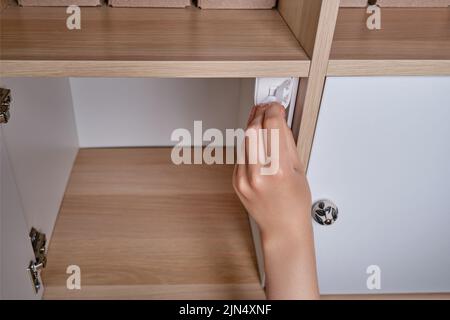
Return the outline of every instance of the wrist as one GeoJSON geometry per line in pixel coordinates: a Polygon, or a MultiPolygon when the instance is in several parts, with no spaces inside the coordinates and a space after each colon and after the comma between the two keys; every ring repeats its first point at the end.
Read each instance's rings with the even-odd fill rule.
{"type": "Polygon", "coordinates": [[[295,227],[285,228],[284,232],[277,232],[261,233],[262,245],[266,275],[266,290],[268,299],[318,299],[319,295],[316,270],[314,245],[311,219],[308,221],[295,227]]]}
{"type": "Polygon", "coordinates": [[[287,224],[276,226],[271,226],[269,230],[261,229],[261,236],[262,246],[264,251],[271,250],[281,251],[288,250],[295,247],[295,248],[299,249],[304,246],[309,246],[313,241],[312,223],[310,218],[306,216],[306,218],[287,224]]]}

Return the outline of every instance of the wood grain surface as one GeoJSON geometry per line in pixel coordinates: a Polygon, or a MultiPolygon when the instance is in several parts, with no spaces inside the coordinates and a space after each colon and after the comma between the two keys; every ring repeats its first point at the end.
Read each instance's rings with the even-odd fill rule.
{"type": "Polygon", "coordinates": [[[339,3],[334,0],[322,0],[320,14],[318,19],[317,34],[315,41],[309,78],[301,82],[299,101],[296,108],[299,108],[295,115],[301,117],[299,133],[297,140],[297,147],[300,159],[304,165],[305,171],[307,168],[311,150],[315,133],[316,124],[321,102],[322,96],[328,64],[328,60],[339,7],[339,3]]]}
{"type": "Polygon", "coordinates": [[[201,76],[210,77],[217,73],[220,77],[248,75],[259,76],[281,76],[289,68],[290,76],[307,76],[309,69],[309,59],[297,40],[279,14],[277,10],[201,10],[197,8],[188,8],[184,9],[87,7],[81,9],[81,30],[68,30],[66,26],[67,15],[64,8],[52,7],[23,7],[11,6],[1,12],[1,32],[0,71],[5,76],[24,75],[28,74],[42,76],[123,76],[129,63],[128,76],[138,75],[179,77],[201,76]],[[185,62],[188,67],[181,68],[185,62]]]}
{"type": "Polygon", "coordinates": [[[278,0],[278,10],[285,20],[303,47],[310,58],[313,57],[320,14],[323,0],[278,0]]]}
{"type": "Polygon", "coordinates": [[[450,9],[446,8],[382,8],[381,13],[381,30],[371,31],[366,26],[367,15],[365,9],[351,8],[340,8],[329,63],[329,75],[409,75],[450,74],[449,62],[450,58],[450,9]]]}
{"type": "Polygon", "coordinates": [[[139,148],[135,149],[81,149],[75,164],[50,244],[47,267],[43,275],[45,286],[44,297],[49,299],[66,298],[188,298],[243,299],[264,298],[264,292],[260,286],[247,214],[234,192],[231,183],[233,166],[221,165],[173,165],[170,158],[170,148],[139,148]],[[81,290],[66,290],[66,268],[70,265],[78,265],[81,269],[81,290]]]}

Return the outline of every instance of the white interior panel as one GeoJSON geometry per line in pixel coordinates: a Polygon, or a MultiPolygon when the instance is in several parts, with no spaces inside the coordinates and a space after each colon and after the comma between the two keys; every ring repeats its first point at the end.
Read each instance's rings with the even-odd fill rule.
{"type": "Polygon", "coordinates": [[[450,77],[373,77],[369,78],[328,78],[326,85],[311,156],[308,174],[314,200],[330,199],[339,207],[339,219],[331,226],[314,225],[321,293],[365,293],[450,292],[450,208],[447,204],[450,194],[450,77]],[[369,265],[378,265],[381,270],[381,290],[369,290],[365,282],[369,276],[365,271],[369,265]]]}
{"type": "Polygon", "coordinates": [[[240,100],[241,79],[183,79],[119,78],[71,78],[70,82],[72,90],[80,147],[117,147],[140,146],[171,146],[175,144],[170,138],[174,129],[185,128],[193,132],[193,124],[195,120],[203,120],[203,131],[209,128],[216,128],[223,131],[228,128],[235,128],[238,124],[240,100]]]}
{"type": "Polygon", "coordinates": [[[0,234],[0,298],[5,299],[41,299],[43,290],[35,294],[30,277],[27,270],[30,261],[34,260],[34,255],[31,244],[30,239],[28,235],[29,231],[25,217],[21,199],[13,174],[7,151],[5,147],[2,135],[2,128],[0,125],[0,234]]]}
{"type": "Polygon", "coordinates": [[[240,84],[240,93],[239,108],[238,117],[237,128],[246,129],[247,124],[250,113],[254,105],[255,89],[255,78],[249,78],[247,79],[241,79],[240,84]]]}
{"type": "Polygon", "coordinates": [[[29,229],[33,226],[37,229],[46,233],[50,238],[59,208],[78,148],[78,143],[69,82],[68,79],[48,78],[2,78],[1,86],[11,89],[12,102],[11,107],[11,118],[9,122],[2,126],[6,147],[11,161],[11,165],[18,188],[29,229]]]}

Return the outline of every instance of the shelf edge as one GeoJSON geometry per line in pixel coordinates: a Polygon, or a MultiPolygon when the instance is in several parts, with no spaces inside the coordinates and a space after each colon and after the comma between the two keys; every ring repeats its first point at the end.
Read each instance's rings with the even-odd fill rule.
{"type": "Polygon", "coordinates": [[[441,76],[450,75],[450,60],[330,60],[328,65],[327,76],[433,76],[431,75],[441,76]]]}
{"type": "Polygon", "coordinates": [[[107,61],[103,61],[45,60],[0,60],[0,76],[5,77],[145,77],[198,78],[220,78],[271,77],[309,77],[310,60],[250,61],[107,61]]]}

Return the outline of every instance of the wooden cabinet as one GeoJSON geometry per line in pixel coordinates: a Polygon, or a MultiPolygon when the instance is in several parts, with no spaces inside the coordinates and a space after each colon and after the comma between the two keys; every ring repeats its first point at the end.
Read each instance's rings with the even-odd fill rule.
{"type": "Polygon", "coordinates": [[[339,7],[339,0],[279,0],[275,10],[220,10],[98,7],[82,9],[81,30],[67,30],[65,8],[1,6],[0,86],[12,89],[11,122],[1,125],[1,289],[1,297],[43,298],[156,298],[263,299],[264,268],[255,225],[251,228],[246,214],[231,186],[232,166],[218,165],[177,166],[170,161],[170,133],[178,127],[190,129],[194,120],[202,120],[206,128],[241,128],[255,99],[255,79],[292,79],[295,84],[288,115],[301,159],[306,167],[315,200],[329,198],[339,207],[339,219],[332,227],[315,226],[319,277],[322,294],[329,294],[404,293],[441,293],[450,291],[448,253],[450,240],[445,229],[449,222],[445,202],[449,190],[448,138],[450,55],[448,8],[383,8],[382,30],[368,31],[365,9],[339,7]],[[48,264],[43,274],[45,293],[34,294],[26,269],[33,256],[28,237],[29,228],[35,226],[49,237],[48,264]],[[67,266],[78,265],[82,271],[82,290],[67,290],[67,266]],[[367,290],[367,266],[378,265],[382,273],[381,290],[367,290]],[[253,247],[251,229],[256,239],[253,247]]]}

